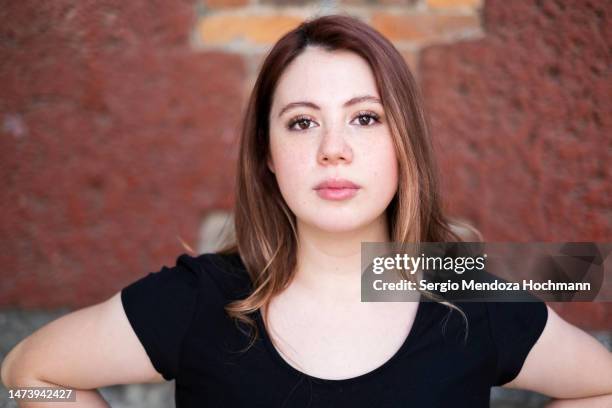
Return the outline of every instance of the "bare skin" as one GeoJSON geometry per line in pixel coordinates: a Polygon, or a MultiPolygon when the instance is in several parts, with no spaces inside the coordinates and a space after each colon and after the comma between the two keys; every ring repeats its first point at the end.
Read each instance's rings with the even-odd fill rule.
{"type": "MultiPolygon", "coordinates": [[[[102,387],[118,384],[163,382],[163,377],[155,370],[144,349],[129,323],[121,302],[120,293],[117,293],[108,300],[67,314],[45,325],[20,342],[11,350],[2,363],[2,382],[6,387],[31,386],[61,386],[77,390],[77,401],[63,403],[53,402],[53,406],[79,407],[105,407],[109,406],[95,389],[102,387]]],[[[36,408],[49,406],[47,402],[21,402],[20,407],[36,408]]]]}

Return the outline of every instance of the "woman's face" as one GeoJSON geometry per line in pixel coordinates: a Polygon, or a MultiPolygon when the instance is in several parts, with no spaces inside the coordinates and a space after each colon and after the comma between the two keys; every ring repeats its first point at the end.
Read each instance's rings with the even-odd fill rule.
{"type": "Polygon", "coordinates": [[[397,190],[398,178],[398,166],[392,139],[373,74],[367,62],[358,55],[348,51],[327,51],[321,48],[309,46],[286,68],[277,85],[270,113],[270,156],[268,166],[275,174],[282,196],[300,223],[307,223],[322,230],[339,232],[353,230],[367,225],[382,216],[397,190]],[[328,179],[343,179],[358,185],[357,189],[317,189],[318,184],[328,179]]]}

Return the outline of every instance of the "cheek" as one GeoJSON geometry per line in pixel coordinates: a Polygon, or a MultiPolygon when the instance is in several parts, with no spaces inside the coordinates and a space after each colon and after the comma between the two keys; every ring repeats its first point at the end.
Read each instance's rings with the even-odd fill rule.
{"type": "Polygon", "coordinates": [[[394,151],[392,151],[387,157],[387,165],[388,177],[393,181],[397,188],[398,176],[399,178],[398,169],[398,164],[396,155],[394,151]]]}
{"type": "Polygon", "coordinates": [[[373,145],[370,145],[365,162],[370,163],[371,168],[370,175],[373,182],[373,185],[376,190],[380,192],[392,190],[396,190],[399,176],[397,158],[394,147],[391,142],[372,148],[373,145]]]}
{"type": "Polygon", "coordinates": [[[380,180],[380,188],[385,195],[393,196],[396,192],[398,188],[398,168],[395,157],[389,157],[385,163],[385,166],[381,169],[380,180]]]}
{"type": "Polygon", "coordinates": [[[271,147],[276,179],[283,194],[290,194],[293,190],[297,190],[299,186],[303,186],[305,182],[304,179],[307,174],[309,174],[307,167],[308,159],[303,149],[295,149],[290,146],[276,145],[271,147]]]}

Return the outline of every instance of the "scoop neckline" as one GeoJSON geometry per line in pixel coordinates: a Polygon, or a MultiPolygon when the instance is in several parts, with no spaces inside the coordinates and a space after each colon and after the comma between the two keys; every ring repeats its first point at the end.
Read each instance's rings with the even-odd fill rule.
{"type": "Polygon", "coordinates": [[[419,298],[416,314],[411,327],[402,344],[394,354],[379,366],[365,373],[352,377],[341,379],[329,379],[313,376],[302,371],[291,365],[281,356],[279,352],[273,344],[269,336],[263,320],[261,308],[257,309],[256,316],[257,325],[262,335],[263,342],[275,361],[286,370],[300,377],[304,377],[312,382],[327,386],[341,386],[361,382],[382,373],[397,361],[404,352],[414,341],[413,339],[416,335],[417,328],[423,318],[424,308],[424,304],[429,302],[422,301],[422,294],[419,298]]]}

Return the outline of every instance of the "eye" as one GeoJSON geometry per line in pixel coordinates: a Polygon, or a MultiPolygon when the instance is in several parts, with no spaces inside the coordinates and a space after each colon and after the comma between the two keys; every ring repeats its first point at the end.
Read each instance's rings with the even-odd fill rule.
{"type": "Polygon", "coordinates": [[[356,118],[357,119],[359,120],[359,124],[366,127],[374,125],[376,123],[380,123],[380,119],[379,115],[374,112],[370,111],[361,111],[363,112],[359,112],[356,118]]]}
{"type": "Polygon", "coordinates": [[[290,120],[290,121],[287,126],[288,129],[292,131],[297,131],[306,130],[310,128],[309,124],[314,123],[309,117],[301,115],[290,120]],[[298,125],[298,128],[295,128],[295,125],[298,125]]]}

